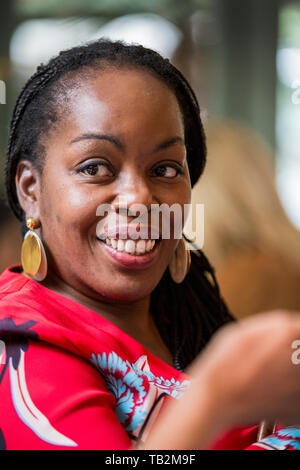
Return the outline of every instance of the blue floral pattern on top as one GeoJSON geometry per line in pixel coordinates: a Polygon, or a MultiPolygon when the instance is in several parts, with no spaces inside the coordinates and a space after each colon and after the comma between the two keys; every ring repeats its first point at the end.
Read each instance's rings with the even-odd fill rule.
{"type": "Polygon", "coordinates": [[[259,442],[265,443],[280,450],[300,450],[300,426],[290,426],[280,430],[273,434],[274,435],[269,436],[261,441],[259,442]]]}
{"type": "Polygon", "coordinates": [[[113,395],[116,401],[116,413],[119,420],[126,430],[137,437],[148,415],[158,401],[161,394],[167,394],[175,398],[180,398],[191,382],[188,380],[178,381],[173,378],[169,380],[162,377],[156,377],[150,370],[146,354],[142,356],[132,365],[128,360],[124,360],[114,352],[107,354],[105,352],[101,354],[92,354],[91,361],[97,368],[105,380],[108,391],[113,395]]]}

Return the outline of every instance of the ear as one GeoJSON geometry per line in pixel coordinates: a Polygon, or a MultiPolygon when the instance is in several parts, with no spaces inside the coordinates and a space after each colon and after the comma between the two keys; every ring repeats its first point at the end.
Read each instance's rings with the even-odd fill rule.
{"type": "Polygon", "coordinates": [[[40,223],[39,197],[40,193],[40,174],[38,170],[33,166],[32,162],[22,159],[18,164],[17,168],[15,181],[17,194],[20,205],[25,213],[26,217],[33,217],[36,222],[38,227],[40,223]]]}

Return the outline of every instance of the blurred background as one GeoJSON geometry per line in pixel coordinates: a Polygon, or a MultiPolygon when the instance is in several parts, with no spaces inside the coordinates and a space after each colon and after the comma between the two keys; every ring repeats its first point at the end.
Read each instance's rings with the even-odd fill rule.
{"type": "Polygon", "coordinates": [[[193,203],[205,203],[204,250],[215,269],[225,299],[234,314],[239,317],[274,308],[300,309],[300,183],[300,1],[272,0],[137,0],[0,0],[0,157],[1,165],[0,192],[0,271],[12,264],[19,263],[21,242],[19,226],[5,206],[3,184],[3,168],[10,118],[15,101],[23,85],[41,62],[46,62],[61,50],[104,36],[142,44],[155,49],[174,63],[190,81],[198,97],[208,140],[208,163],[205,173],[193,191],[193,203]]]}

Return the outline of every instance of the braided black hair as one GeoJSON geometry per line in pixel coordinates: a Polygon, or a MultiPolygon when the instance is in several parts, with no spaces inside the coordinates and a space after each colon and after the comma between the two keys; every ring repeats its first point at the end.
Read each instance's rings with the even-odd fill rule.
{"type": "MultiPolygon", "coordinates": [[[[205,136],[200,116],[200,111],[197,99],[187,80],[170,62],[154,51],[139,45],[128,45],[120,41],[112,41],[105,39],[100,39],[62,52],[45,65],[41,64],[22,89],[15,106],[11,122],[7,153],[5,177],[7,198],[13,212],[22,223],[22,231],[24,235],[25,226],[24,222],[25,216],[18,200],[15,181],[17,166],[21,157],[30,160],[41,173],[43,169],[43,157],[45,153],[41,139],[59,120],[66,105],[67,90],[84,80],[85,75],[108,66],[142,68],[158,77],[175,93],[183,116],[188,164],[192,186],[196,183],[203,171],[206,160],[206,149],[205,136]]],[[[221,298],[213,269],[201,250],[192,251],[191,269],[181,285],[174,284],[167,270],[151,297],[151,310],[162,337],[173,354],[177,367],[184,368],[191,362],[220,326],[233,319],[221,298]]]]}

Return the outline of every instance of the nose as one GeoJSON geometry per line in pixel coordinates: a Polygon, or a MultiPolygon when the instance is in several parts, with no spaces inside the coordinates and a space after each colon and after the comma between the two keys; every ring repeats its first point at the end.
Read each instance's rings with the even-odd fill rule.
{"type": "Polygon", "coordinates": [[[154,203],[154,197],[150,183],[144,175],[137,171],[125,171],[123,174],[118,183],[116,198],[112,202],[113,207],[118,214],[128,210],[128,216],[130,216],[130,208],[133,216],[140,215],[136,212],[142,213],[151,211],[151,204],[154,203]]]}

